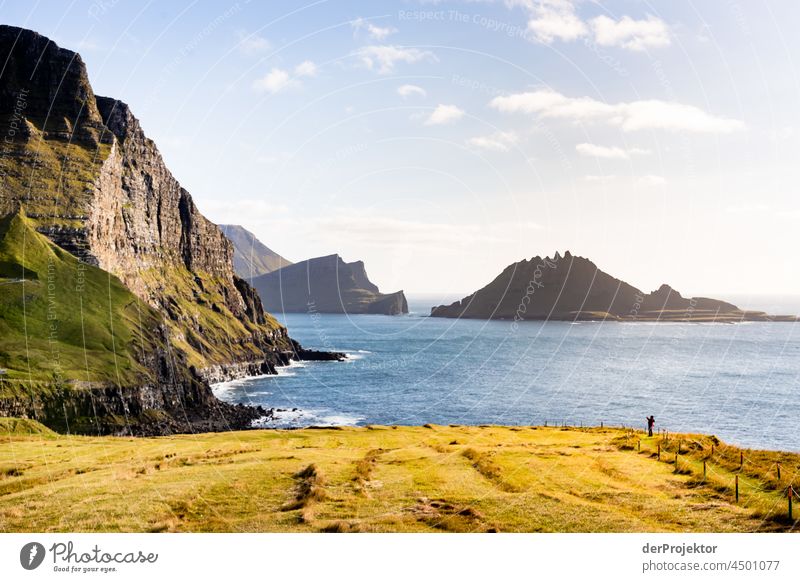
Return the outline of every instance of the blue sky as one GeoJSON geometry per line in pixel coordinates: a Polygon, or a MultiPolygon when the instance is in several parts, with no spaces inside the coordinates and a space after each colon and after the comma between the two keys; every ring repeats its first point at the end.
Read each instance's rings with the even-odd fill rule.
{"type": "Polygon", "coordinates": [[[665,282],[689,293],[796,293],[799,288],[797,206],[800,81],[798,74],[797,2],[599,2],[562,0],[491,2],[139,2],[96,0],[92,2],[1,2],[2,22],[32,28],[84,56],[95,92],[128,102],[173,172],[211,220],[243,224],[273,249],[294,261],[338,251],[346,260],[364,259],[371,278],[386,291],[467,293],[487,283],[510,262],[567,249],[594,260],[601,268],[648,291],[665,282]]]}

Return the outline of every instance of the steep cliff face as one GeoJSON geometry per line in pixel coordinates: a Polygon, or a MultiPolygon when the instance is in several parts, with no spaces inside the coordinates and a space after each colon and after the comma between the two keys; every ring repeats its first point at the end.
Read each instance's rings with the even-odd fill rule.
{"type": "Polygon", "coordinates": [[[763,313],[743,311],[727,302],[706,298],[685,298],[667,285],[663,285],[657,290],[648,294],[604,272],[588,259],[576,256],[567,251],[562,257],[558,252],[552,257],[536,257],[510,265],[490,283],[474,293],[451,305],[434,307],[431,312],[432,317],[523,320],[587,320],[718,321],[759,320],[774,319],[763,313]]]}
{"type": "Polygon", "coordinates": [[[199,371],[224,364],[270,360],[273,352],[292,349],[284,329],[263,310],[246,284],[237,280],[232,266],[233,248],[220,229],[199,212],[188,193],[171,174],[158,151],[126,104],[109,98],[94,96],[81,58],[31,31],[0,26],[0,55],[8,60],[3,75],[1,114],[27,130],[16,133],[2,162],[9,179],[4,182],[0,214],[23,208],[38,230],[83,260],[115,274],[136,295],[166,314],[177,347],[186,353],[188,362],[199,371]]]}
{"type": "Polygon", "coordinates": [[[155,144],[147,137],[128,106],[113,99],[94,96],[81,56],[61,48],[35,32],[0,25],[0,58],[5,62],[0,79],[0,131],[4,136],[0,158],[0,217],[23,211],[30,226],[88,265],[108,271],[160,318],[159,324],[169,350],[173,351],[178,372],[152,383],[173,386],[182,384],[189,390],[205,391],[200,404],[209,405],[210,390],[191,383],[211,379],[222,380],[253,372],[268,373],[303,349],[288,337],[285,329],[264,311],[255,291],[233,272],[233,247],[218,227],[206,219],[167,168],[155,144]]]}
{"type": "Polygon", "coordinates": [[[243,279],[250,280],[256,277],[293,264],[293,263],[273,251],[256,238],[253,233],[239,225],[219,225],[226,236],[232,243],[234,247],[234,269],[237,275],[243,279]]]}
{"type": "Polygon", "coordinates": [[[267,309],[274,312],[377,314],[394,315],[408,313],[408,306],[403,291],[387,294],[380,293],[378,287],[368,280],[363,261],[346,263],[336,254],[300,262],[254,279],[253,284],[267,309]]]}
{"type": "Polygon", "coordinates": [[[117,278],[97,267],[82,262],[35,231],[29,219],[20,213],[0,219],[0,362],[0,416],[24,416],[36,418],[59,431],[110,434],[160,434],[205,429],[226,429],[241,426],[265,411],[247,410],[218,403],[206,385],[185,364],[183,353],[170,348],[170,333],[160,313],[132,294],[117,278]]]}

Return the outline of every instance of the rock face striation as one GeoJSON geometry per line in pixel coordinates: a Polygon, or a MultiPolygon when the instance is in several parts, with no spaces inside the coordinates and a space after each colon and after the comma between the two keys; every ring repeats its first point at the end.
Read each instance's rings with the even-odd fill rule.
{"type": "MultiPolygon", "coordinates": [[[[129,107],[116,99],[94,96],[82,58],[32,31],[0,25],[0,57],[5,62],[0,79],[0,132],[4,137],[0,159],[0,216],[23,215],[25,224],[89,266],[101,269],[119,280],[145,308],[158,314],[158,330],[147,329],[136,367],[140,376],[115,385],[63,375],[58,380],[60,384],[114,392],[105,416],[121,415],[132,406],[140,412],[138,420],[127,425],[132,432],[158,432],[209,427],[207,420],[215,414],[221,428],[237,427],[243,417],[258,415],[257,411],[245,413],[216,401],[206,382],[224,380],[248,374],[267,373],[305,352],[263,308],[256,291],[233,271],[234,248],[222,231],[199,212],[190,195],[169,172],[155,144],[147,137],[129,107]],[[172,398],[178,408],[165,409],[158,398],[135,398],[143,385],[152,393],[168,390],[172,393],[193,392],[192,398],[172,398]],[[144,429],[150,409],[161,420],[144,429]],[[149,356],[163,350],[163,358],[149,356]]],[[[9,368],[5,385],[13,381],[15,361],[1,346],[0,365],[9,368]]],[[[40,418],[51,425],[65,419],[40,418]]]]}
{"type": "Polygon", "coordinates": [[[557,252],[553,258],[539,256],[510,265],[488,285],[457,302],[432,308],[431,317],[520,320],[570,320],[669,321],[736,321],[795,320],[792,316],[771,317],[761,312],[744,311],[730,303],[708,298],[686,298],[666,284],[648,294],[604,272],[588,259],[575,256],[568,251],[562,256],[557,252]]]}
{"type": "Polygon", "coordinates": [[[368,278],[362,260],[346,264],[339,255],[335,254],[300,262],[256,278],[252,282],[267,309],[274,312],[335,313],[396,315],[408,313],[408,304],[402,291],[384,295],[368,278]]]}
{"type": "Polygon", "coordinates": [[[233,263],[236,274],[243,279],[250,280],[254,278],[293,264],[292,262],[277,254],[258,240],[252,232],[239,225],[219,225],[223,232],[234,246],[234,256],[233,263]]]}

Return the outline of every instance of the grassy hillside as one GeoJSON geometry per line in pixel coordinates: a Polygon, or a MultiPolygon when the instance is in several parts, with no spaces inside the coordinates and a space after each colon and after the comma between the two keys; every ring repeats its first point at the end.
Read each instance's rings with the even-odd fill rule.
{"type": "Polygon", "coordinates": [[[139,439],[26,435],[30,428],[0,434],[0,531],[444,531],[465,532],[508,531],[620,532],[643,531],[788,531],[797,527],[786,519],[785,487],[797,477],[800,455],[744,450],[745,465],[739,469],[740,451],[703,435],[674,435],[668,442],[619,429],[578,429],[530,427],[452,427],[428,426],[254,431],[139,439]],[[740,501],[735,502],[733,486],[736,474],[740,479],[740,501]],[[673,456],[680,443],[682,452],[676,469],[673,456]],[[778,460],[783,464],[780,481],[775,473],[778,460]],[[703,481],[702,460],[707,459],[707,477],[703,481]]]}
{"type": "MultiPolygon", "coordinates": [[[[79,141],[45,135],[41,130],[43,120],[25,120],[28,137],[4,143],[5,153],[0,159],[3,178],[0,182],[0,215],[17,209],[20,202],[24,204],[31,221],[35,227],[83,227],[86,210],[94,195],[90,185],[98,178],[103,161],[108,157],[111,146],[104,143],[92,145],[79,141]]],[[[3,135],[11,135],[7,120],[0,123],[0,130],[3,135]]]]}
{"type": "Polygon", "coordinates": [[[57,384],[70,381],[80,381],[131,384],[141,380],[149,372],[138,363],[143,353],[152,349],[147,331],[160,324],[158,314],[141,302],[113,276],[103,270],[82,263],[35,231],[30,220],[18,214],[0,219],[0,364],[6,370],[5,381],[0,382],[0,389],[9,390],[9,380],[57,384]]]}

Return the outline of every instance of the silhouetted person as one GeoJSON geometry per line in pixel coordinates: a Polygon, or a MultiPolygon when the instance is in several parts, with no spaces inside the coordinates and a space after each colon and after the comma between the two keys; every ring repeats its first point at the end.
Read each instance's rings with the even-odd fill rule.
{"type": "Polygon", "coordinates": [[[649,438],[653,436],[653,430],[655,422],[655,418],[651,415],[652,416],[647,417],[648,434],[649,438]]]}

